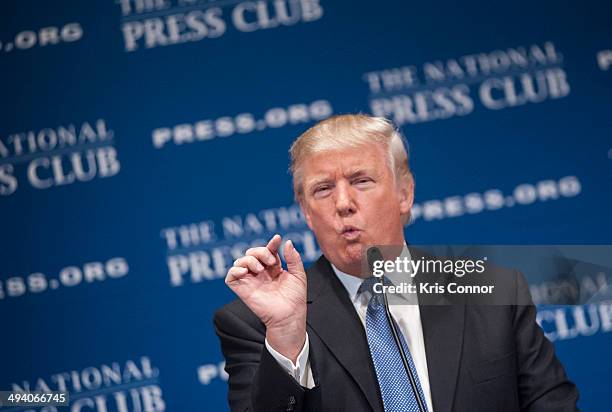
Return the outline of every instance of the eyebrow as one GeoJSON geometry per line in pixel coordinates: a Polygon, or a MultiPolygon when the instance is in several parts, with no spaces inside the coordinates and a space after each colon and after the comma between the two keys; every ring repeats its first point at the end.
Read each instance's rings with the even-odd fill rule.
{"type": "Polygon", "coordinates": [[[375,173],[371,170],[370,170],[363,168],[357,168],[348,174],[347,178],[351,179],[352,178],[360,177],[361,176],[370,174],[374,174],[375,173]]]}
{"type": "MultiPolygon", "coordinates": [[[[317,176],[305,182],[304,187],[309,189],[320,184],[327,183],[333,180],[325,176],[317,176]]],[[[363,168],[355,168],[346,175],[345,176],[346,178],[351,179],[370,174],[374,174],[373,172],[367,169],[363,168]]]]}

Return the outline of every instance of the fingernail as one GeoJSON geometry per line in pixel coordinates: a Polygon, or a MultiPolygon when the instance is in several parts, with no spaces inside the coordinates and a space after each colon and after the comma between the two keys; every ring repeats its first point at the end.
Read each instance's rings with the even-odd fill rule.
{"type": "Polygon", "coordinates": [[[259,263],[257,263],[256,267],[258,271],[261,271],[265,268],[259,263]]]}

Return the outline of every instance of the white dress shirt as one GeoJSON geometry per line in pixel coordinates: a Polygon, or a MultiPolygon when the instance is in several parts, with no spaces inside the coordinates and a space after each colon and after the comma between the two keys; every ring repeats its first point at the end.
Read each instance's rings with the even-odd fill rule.
{"type": "MultiPolygon", "coordinates": [[[[433,412],[424,341],[419,306],[408,302],[415,302],[415,295],[396,295],[390,301],[390,310],[404,337],[409,348],[425,398],[429,412],[433,412]]],[[[296,364],[275,350],[265,340],[265,345],[270,353],[288,373],[294,377],[301,385],[309,389],[315,386],[308,357],[309,351],[309,340],[307,334],[306,340],[301,352],[298,356],[296,364]]],[[[333,271],[346,289],[365,330],[365,319],[370,296],[369,292],[358,293],[359,288],[364,279],[342,272],[332,264],[333,271]]],[[[399,274],[385,274],[396,286],[400,279],[405,282],[409,282],[411,278],[405,273],[399,274]]],[[[409,250],[405,246],[400,257],[410,257],[409,250]]],[[[402,359],[398,358],[398,364],[402,359]]]]}

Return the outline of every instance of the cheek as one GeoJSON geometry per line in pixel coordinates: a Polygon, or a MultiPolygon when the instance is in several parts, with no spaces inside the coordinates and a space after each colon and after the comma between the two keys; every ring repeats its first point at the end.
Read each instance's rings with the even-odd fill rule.
{"type": "Polygon", "coordinates": [[[383,215],[391,211],[399,210],[399,199],[396,193],[392,191],[386,190],[382,190],[374,196],[370,196],[364,199],[365,204],[375,212],[380,215],[383,215]]]}
{"type": "Polygon", "coordinates": [[[386,230],[390,227],[395,227],[401,219],[400,218],[401,211],[399,202],[396,197],[390,197],[395,194],[390,194],[381,196],[374,200],[371,197],[368,202],[368,210],[369,220],[375,229],[382,231],[386,230]]]}
{"type": "Polygon", "coordinates": [[[326,214],[322,213],[316,213],[311,216],[312,229],[317,233],[324,234],[322,235],[327,235],[333,231],[333,222],[328,218],[326,214]]]}

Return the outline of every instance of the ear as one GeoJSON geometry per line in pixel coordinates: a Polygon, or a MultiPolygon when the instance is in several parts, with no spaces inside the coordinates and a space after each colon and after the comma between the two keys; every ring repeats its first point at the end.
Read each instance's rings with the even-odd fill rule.
{"type": "Polygon", "coordinates": [[[409,214],[411,209],[413,205],[414,197],[414,180],[411,174],[405,178],[401,179],[399,190],[400,212],[401,215],[405,215],[409,214]]]}

